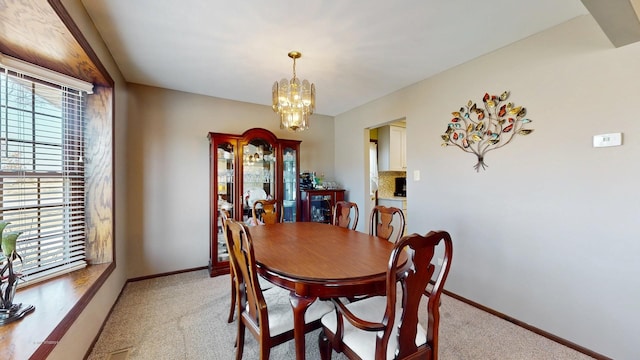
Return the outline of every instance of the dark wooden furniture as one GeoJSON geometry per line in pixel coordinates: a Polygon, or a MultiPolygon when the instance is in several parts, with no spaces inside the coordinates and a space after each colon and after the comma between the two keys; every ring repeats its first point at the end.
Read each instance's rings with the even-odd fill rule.
{"type": "Polygon", "coordinates": [[[331,224],[333,220],[333,208],[338,201],[343,201],[345,190],[341,189],[315,189],[313,190],[301,190],[301,203],[302,217],[301,221],[310,221],[331,224]]]}
{"type": "MultiPolygon", "coordinates": [[[[231,264],[230,267],[231,297],[230,311],[228,317],[228,323],[232,322],[234,318],[235,309],[237,300],[236,297],[237,290],[235,284],[235,277],[234,268],[231,264]]],[[[228,249],[229,247],[229,243],[226,239],[226,234],[224,230],[226,221],[231,218],[230,212],[225,209],[220,209],[220,219],[223,230],[223,235],[228,249]]],[[[231,258],[228,260],[231,261],[231,258]]]]}
{"type": "MultiPolygon", "coordinates": [[[[253,240],[258,272],[272,283],[291,291],[291,303],[293,308],[295,341],[297,359],[304,359],[305,346],[304,341],[304,315],[307,308],[317,298],[346,297],[384,293],[387,266],[394,244],[383,239],[352,230],[327,224],[308,222],[299,222],[257,226],[249,228],[253,240]]],[[[406,256],[400,254],[400,263],[406,262],[406,256]]]]}
{"type": "Polygon", "coordinates": [[[343,201],[337,201],[334,206],[333,225],[348,228],[355,230],[357,226],[359,216],[359,212],[357,204],[353,202],[343,201]],[[352,216],[352,212],[353,214],[353,219],[352,216]]]}
{"type": "Polygon", "coordinates": [[[256,128],[248,130],[240,135],[209,132],[210,152],[210,251],[209,271],[211,276],[229,273],[229,256],[223,234],[223,228],[220,215],[220,209],[227,209],[232,219],[245,221],[252,216],[252,206],[255,201],[269,197],[276,199],[283,205],[283,221],[289,222],[300,221],[299,182],[299,153],[300,141],[279,139],[272,133],[265,129],[256,128]]]}
{"type": "Polygon", "coordinates": [[[332,348],[343,353],[350,359],[388,359],[390,354],[399,359],[438,359],[439,304],[442,291],[451,265],[452,251],[452,243],[449,234],[444,231],[432,232],[424,236],[414,234],[403,237],[397,242],[390,257],[386,278],[386,289],[385,296],[376,296],[345,305],[340,299],[332,299],[337,308],[322,318],[323,331],[319,338],[321,358],[326,360],[331,358],[332,348]],[[429,294],[424,314],[427,325],[425,330],[418,320],[421,300],[424,295],[424,290],[433,278],[434,284],[429,294]],[[440,242],[444,243],[443,264],[434,278],[435,268],[431,263],[436,247],[440,242]],[[398,271],[401,255],[405,253],[405,249],[409,249],[413,252],[411,268],[403,272],[398,271]],[[401,295],[397,290],[398,281],[401,285],[401,295]]]}
{"type": "MultiPolygon", "coordinates": [[[[237,303],[239,312],[236,356],[237,360],[242,359],[245,329],[249,330],[259,343],[260,359],[269,359],[270,349],[294,338],[294,328],[293,315],[290,309],[279,306],[269,307],[270,304],[275,304],[270,299],[274,300],[276,305],[279,297],[287,295],[285,290],[277,287],[263,291],[260,286],[252,237],[247,226],[240,222],[228,220],[225,223],[227,240],[229,244],[232,271],[236,274],[235,281],[236,289],[239,289],[237,303]]],[[[317,301],[310,305],[303,323],[304,331],[307,332],[319,328],[321,317],[333,309],[331,303],[327,301],[317,301]]]]}
{"type": "MultiPolygon", "coordinates": [[[[228,319],[228,323],[231,323],[234,319],[237,297],[236,277],[234,267],[231,263],[233,259],[230,255],[229,259],[230,265],[229,270],[230,268],[231,294],[231,302],[229,314],[228,319]]],[[[273,285],[261,277],[258,279],[260,286],[261,290],[266,290],[274,286],[273,285]]],[[[222,224],[224,229],[225,224],[226,220],[230,219],[230,213],[225,209],[220,210],[222,224]]],[[[225,230],[223,230],[223,234],[227,246],[227,250],[232,248],[227,240],[227,235],[225,230]]]]}
{"type": "Polygon", "coordinates": [[[378,205],[373,208],[370,215],[369,224],[369,234],[372,235],[384,238],[393,242],[395,242],[403,236],[405,229],[405,219],[403,211],[399,208],[382,206],[378,205]],[[397,224],[394,228],[393,224],[397,224]]]}

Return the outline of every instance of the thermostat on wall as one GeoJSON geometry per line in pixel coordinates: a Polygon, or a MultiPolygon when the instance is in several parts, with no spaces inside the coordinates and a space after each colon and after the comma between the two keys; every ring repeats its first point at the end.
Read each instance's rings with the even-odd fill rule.
{"type": "Polygon", "coordinates": [[[611,133],[607,134],[602,134],[593,136],[593,147],[602,147],[619,146],[623,143],[621,141],[622,137],[622,133],[611,133]]]}

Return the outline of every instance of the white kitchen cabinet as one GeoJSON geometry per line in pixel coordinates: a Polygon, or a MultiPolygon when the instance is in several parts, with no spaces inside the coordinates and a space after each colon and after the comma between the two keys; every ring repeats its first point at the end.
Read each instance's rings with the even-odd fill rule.
{"type": "Polygon", "coordinates": [[[406,128],[404,127],[393,125],[388,125],[378,129],[378,134],[379,164],[378,162],[379,171],[406,171],[406,128]]]}

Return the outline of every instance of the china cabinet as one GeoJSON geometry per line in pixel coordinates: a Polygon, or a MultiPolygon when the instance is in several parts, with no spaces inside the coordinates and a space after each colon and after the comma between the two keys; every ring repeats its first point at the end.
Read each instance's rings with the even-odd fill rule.
{"type": "Polygon", "coordinates": [[[299,155],[300,141],[279,139],[267,129],[254,128],[239,135],[209,132],[208,136],[210,144],[210,255],[209,269],[210,276],[229,273],[229,256],[224,237],[220,211],[227,210],[233,219],[247,221],[251,216],[251,211],[254,201],[264,199],[277,199],[282,206],[283,222],[300,221],[299,170],[299,155]]]}
{"type": "Polygon", "coordinates": [[[332,211],[336,202],[344,200],[344,194],[345,190],[341,189],[317,189],[313,190],[302,190],[301,193],[302,221],[306,221],[326,223],[332,223],[332,211]]]}

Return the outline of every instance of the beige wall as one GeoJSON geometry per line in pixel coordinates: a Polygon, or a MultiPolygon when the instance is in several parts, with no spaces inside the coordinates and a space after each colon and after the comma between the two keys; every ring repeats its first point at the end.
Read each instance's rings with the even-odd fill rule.
{"type": "MultiPolygon", "coordinates": [[[[312,115],[311,130],[295,134],[279,128],[277,115],[267,106],[250,104],[140,85],[130,84],[129,108],[128,181],[130,190],[127,202],[129,224],[128,235],[130,278],[204,266],[208,265],[209,239],[209,143],[207,137],[208,132],[240,134],[250,128],[261,127],[271,131],[280,138],[302,140],[300,152],[302,170],[314,170],[330,178],[334,175],[333,164],[334,153],[333,132],[333,118],[316,115],[312,115]]],[[[269,88],[265,88],[266,97],[269,93],[269,88]]]]}
{"type": "Polygon", "coordinates": [[[125,180],[126,176],[126,158],[127,88],[120,72],[84,9],[79,0],[63,0],[62,3],[86,38],[115,82],[115,122],[114,127],[115,142],[114,146],[115,166],[115,230],[114,235],[117,267],[54,349],[47,359],[82,359],[98,332],[127,279],[127,240],[125,230],[127,226],[126,208],[127,188],[125,180]]]}
{"type": "Polygon", "coordinates": [[[640,125],[636,109],[640,96],[640,42],[617,49],[612,46],[591,16],[583,16],[336,117],[335,143],[351,145],[335,156],[337,179],[351,187],[359,202],[368,194],[366,169],[354,170],[352,163],[365,163],[364,143],[368,138],[367,128],[395,119],[407,117],[407,171],[409,232],[424,233],[432,229],[444,229],[451,233],[454,243],[453,267],[446,288],[472,300],[597,352],[616,359],[640,359],[640,349],[635,345],[640,321],[640,275],[638,217],[640,213],[640,196],[637,183],[640,176],[639,143],[640,125]],[[473,168],[476,158],[453,147],[441,147],[441,136],[454,111],[471,99],[480,103],[484,92],[499,94],[506,89],[511,91],[510,101],[526,107],[535,132],[487,155],[485,161],[490,168],[477,174],[473,168]],[[592,148],[592,135],[622,131],[624,146],[609,148],[592,148]],[[421,181],[413,181],[413,171],[421,171],[421,181]],[[363,134],[362,143],[354,141],[353,134],[363,134]]]}

